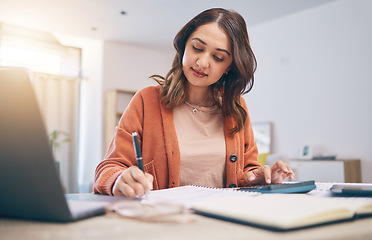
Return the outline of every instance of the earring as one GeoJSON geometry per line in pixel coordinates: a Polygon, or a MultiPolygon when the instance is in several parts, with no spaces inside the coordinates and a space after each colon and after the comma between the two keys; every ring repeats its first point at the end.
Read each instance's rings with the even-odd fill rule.
{"type": "Polygon", "coordinates": [[[223,73],[226,75],[228,75],[229,72],[227,71],[223,73]]]}

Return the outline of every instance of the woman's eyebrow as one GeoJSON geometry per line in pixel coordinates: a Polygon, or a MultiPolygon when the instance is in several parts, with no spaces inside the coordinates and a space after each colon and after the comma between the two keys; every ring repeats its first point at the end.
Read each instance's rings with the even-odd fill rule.
{"type": "MultiPolygon", "coordinates": [[[[200,42],[205,45],[206,45],[208,44],[199,38],[196,37],[191,40],[196,40],[200,42]]],[[[230,54],[227,50],[219,48],[216,49],[216,50],[224,52],[230,56],[230,54]]]]}

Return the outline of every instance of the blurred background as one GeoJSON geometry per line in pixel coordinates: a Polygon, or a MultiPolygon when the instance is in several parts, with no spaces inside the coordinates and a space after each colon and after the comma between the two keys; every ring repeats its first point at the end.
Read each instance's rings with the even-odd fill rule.
{"type": "MultiPolygon", "coordinates": [[[[372,46],[372,2],[368,0],[230,0],[70,0],[0,0],[0,66],[14,66],[26,68],[30,73],[50,136],[56,144],[53,149],[60,166],[61,177],[67,192],[90,192],[96,165],[102,160],[118,119],[131,97],[137,90],[155,83],[147,78],[153,74],[165,75],[170,68],[175,53],[172,44],[173,38],[185,23],[201,11],[214,7],[233,9],[242,14],[247,23],[252,48],[257,58],[258,63],[253,90],[245,96],[251,120],[257,128],[258,141],[269,143],[260,153],[290,161],[303,158],[304,146],[311,146],[311,158],[359,159],[361,163],[360,173],[362,182],[372,182],[372,125],[371,105],[372,101],[372,46]],[[263,137],[260,130],[268,134],[263,137]]],[[[328,171],[343,172],[331,166],[328,171]]],[[[321,164],[316,169],[326,167],[321,164]]],[[[313,168],[309,172],[315,174],[313,168]]]]}

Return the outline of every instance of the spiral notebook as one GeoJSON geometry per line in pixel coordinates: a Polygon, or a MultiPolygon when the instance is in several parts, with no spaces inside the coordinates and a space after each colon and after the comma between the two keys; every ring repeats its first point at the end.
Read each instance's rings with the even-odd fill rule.
{"type": "Polygon", "coordinates": [[[190,208],[194,202],[210,199],[226,196],[240,195],[243,196],[252,196],[264,193],[303,193],[308,192],[315,189],[314,181],[305,181],[303,182],[289,182],[280,184],[262,185],[249,187],[233,188],[215,188],[200,186],[191,185],[179,187],[160,190],[153,191],[145,197],[142,201],[146,203],[165,202],[171,202],[181,204],[189,208],[190,208]]]}
{"type": "Polygon", "coordinates": [[[256,192],[249,192],[237,191],[233,189],[223,188],[213,188],[191,185],[187,185],[189,186],[184,186],[159,190],[152,191],[148,194],[142,199],[142,203],[150,204],[154,204],[160,202],[169,202],[179,204],[184,206],[190,209],[194,203],[201,201],[228,196],[239,195],[248,196],[252,196],[260,194],[256,192]]]}

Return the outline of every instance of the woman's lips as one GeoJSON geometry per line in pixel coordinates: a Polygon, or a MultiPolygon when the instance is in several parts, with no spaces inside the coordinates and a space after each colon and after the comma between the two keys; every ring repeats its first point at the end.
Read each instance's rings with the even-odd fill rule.
{"type": "Polygon", "coordinates": [[[201,78],[207,76],[207,74],[205,73],[192,68],[192,71],[195,76],[201,78]]]}

